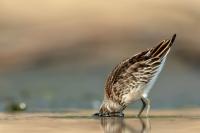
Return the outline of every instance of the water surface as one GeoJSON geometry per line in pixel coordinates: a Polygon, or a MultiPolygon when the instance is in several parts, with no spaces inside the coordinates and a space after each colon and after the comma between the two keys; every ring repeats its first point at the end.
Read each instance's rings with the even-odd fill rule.
{"type": "Polygon", "coordinates": [[[126,116],[125,118],[115,117],[109,117],[101,118],[93,117],[87,114],[87,115],[80,114],[74,113],[70,114],[66,113],[30,113],[26,114],[0,114],[0,132],[13,133],[36,133],[34,132],[41,133],[45,132],[52,133],[110,133],[165,133],[169,133],[173,132],[180,133],[198,133],[200,130],[200,116],[190,115],[154,115],[149,118],[139,118],[132,116],[126,116]]]}

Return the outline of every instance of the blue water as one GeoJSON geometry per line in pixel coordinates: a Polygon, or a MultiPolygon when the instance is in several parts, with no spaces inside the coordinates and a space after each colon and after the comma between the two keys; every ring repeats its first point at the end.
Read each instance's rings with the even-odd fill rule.
{"type": "MultiPolygon", "coordinates": [[[[82,108],[97,109],[103,98],[103,89],[107,75],[112,70],[113,66],[109,64],[96,67],[90,67],[80,68],[76,67],[64,69],[56,69],[52,68],[44,69],[32,69],[15,72],[5,73],[0,74],[0,110],[4,111],[6,107],[13,102],[22,102],[26,103],[28,111],[61,111],[73,109],[82,108]]],[[[192,107],[196,107],[200,106],[199,98],[200,90],[200,81],[199,83],[200,75],[195,71],[190,71],[190,67],[184,67],[167,65],[164,69],[159,78],[155,86],[150,93],[150,98],[152,102],[152,108],[169,108],[192,107]]],[[[138,108],[140,105],[140,101],[135,104],[131,104],[130,107],[134,108],[138,108]]]]}

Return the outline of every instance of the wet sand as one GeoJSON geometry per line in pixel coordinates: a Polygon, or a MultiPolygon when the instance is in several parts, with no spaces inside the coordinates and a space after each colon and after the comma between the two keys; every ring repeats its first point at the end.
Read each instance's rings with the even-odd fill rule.
{"type": "Polygon", "coordinates": [[[150,118],[144,118],[138,119],[140,118],[135,117],[136,111],[129,111],[125,112],[126,114],[125,118],[119,118],[115,117],[111,118],[96,118],[90,116],[96,111],[65,112],[67,113],[22,113],[12,114],[0,113],[0,132],[9,133],[41,133],[45,132],[52,133],[94,133],[130,133],[151,132],[155,133],[159,132],[166,133],[174,132],[179,133],[184,133],[188,132],[193,133],[198,133],[200,130],[200,109],[186,109],[182,110],[169,110],[151,111],[151,115],[150,118]]]}

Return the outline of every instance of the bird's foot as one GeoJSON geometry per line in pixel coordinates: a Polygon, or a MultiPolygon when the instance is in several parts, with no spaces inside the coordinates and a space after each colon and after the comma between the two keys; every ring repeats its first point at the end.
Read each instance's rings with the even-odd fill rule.
{"type": "Polygon", "coordinates": [[[141,114],[138,114],[137,117],[140,118],[142,117],[141,114]]]}
{"type": "Polygon", "coordinates": [[[148,118],[150,116],[146,115],[137,115],[138,118],[148,118]]]}
{"type": "Polygon", "coordinates": [[[148,118],[150,116],[148,114],[142,115],[143,114],[138,114],[137,117],[140,118],[148,118]]]}

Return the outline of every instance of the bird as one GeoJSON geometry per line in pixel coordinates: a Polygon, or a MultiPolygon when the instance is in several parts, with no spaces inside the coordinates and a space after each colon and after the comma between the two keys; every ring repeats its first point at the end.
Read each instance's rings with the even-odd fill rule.
{"type": "Polygon", "coordinates": [[[162,41],[152,48],[150,48],[136,54],[129,58],[124,60],[115,67],[107,78],[104,90],[104,98],[99,110],[98,113],[95,113],[94,116],[110,117],[114,116],[119,117],[123,117],[124,113],[123,112],[128,105],[137,101],[142,101],[142,106],[137,116],[141,117],[146,107],[146,112],[145,116],[148,117],[150,109],[150,100],[148,96],[150,91],[152,88],[165,63],[167,56],[170,51],[173,44],[176,38],[176,34],[174,34],[171,39],[164,40],[162,41]]]}

